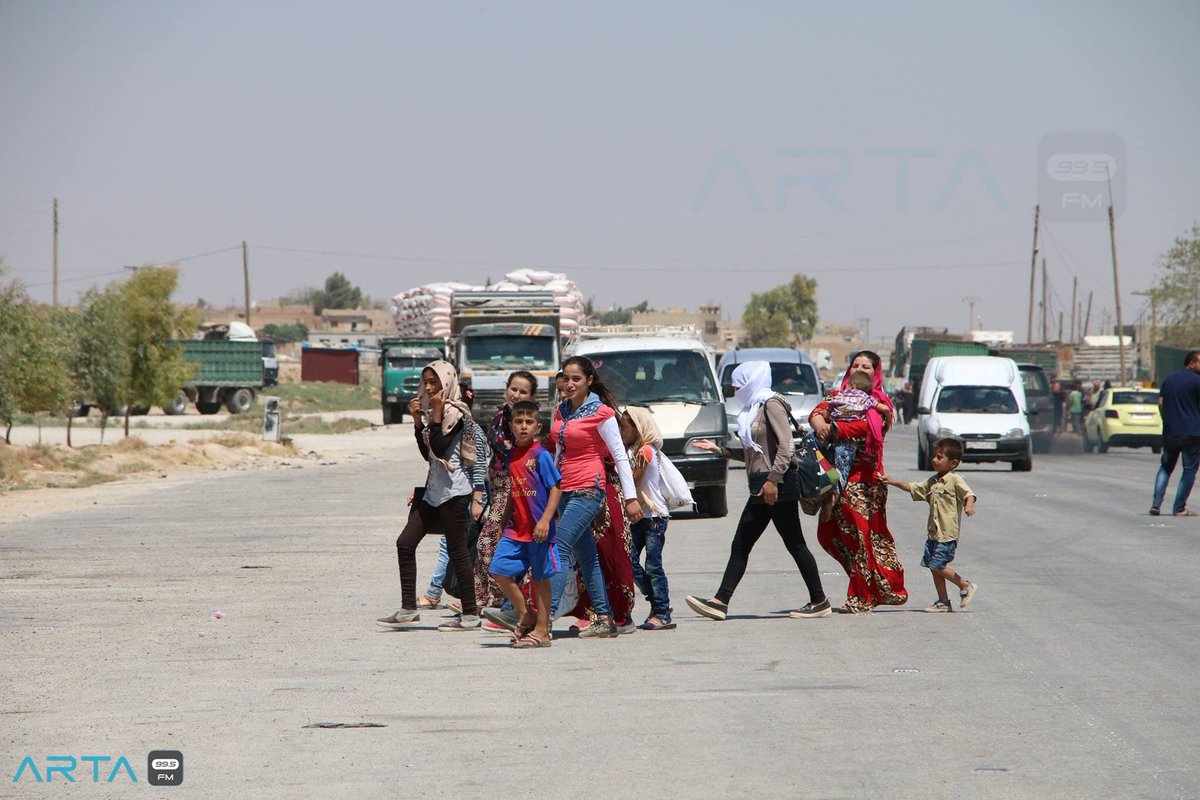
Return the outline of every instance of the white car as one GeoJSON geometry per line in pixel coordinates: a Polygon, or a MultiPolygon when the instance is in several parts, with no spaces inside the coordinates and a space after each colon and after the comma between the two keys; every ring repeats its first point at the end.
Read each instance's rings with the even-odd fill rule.
{"type": "Polygon", "coordinates": [[[963,444],[963,462],[1011,462],[1013,471],[1030,471],[1032,467],[1032,438],[1027,417],[1027,402],[1021,373],[1013,359],[985,356],[949,356],[930,359],[921,381],[918,406],[918,444],[917,467],[924,470],[931,469],[930,460],[934,443],[940,438],[956,438],[963,444]]]}

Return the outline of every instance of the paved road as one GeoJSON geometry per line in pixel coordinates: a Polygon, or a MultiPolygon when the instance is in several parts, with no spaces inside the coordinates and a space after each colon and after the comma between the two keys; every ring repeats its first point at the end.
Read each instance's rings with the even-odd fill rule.
{"type": "MultiPolygon", "coordinates": [[[[432,627],[388,633],[372,623],[399,601],[394,549],[403,495],[420,475],[406,427],[370,434],[395,436],[396,448],[385,456],[308,469],[224,474],[193,483],[114,494],[80,511],[5,521],[0,497],[0,781],[2,796],[49,797],[50,786],[10,781],[24,754],[126,754],[144,784],[147,750],[178,749],[185,753],[185,782],[171,797],[328,798],[413,797],[1163,798],[1200,796],[1198,673],[1200,638],[1193,597],[1200,557],[1200,521],[1145,516],[1155,460],[1147,451],[1041,457],[1030,475],[983,467],[964,471],[980,498],[978,515],[966,523],[958,566],[981,587],[970,613],[913,614],[933,599],[932,582],[918,568],[925,508],[893,493],[891,523],[910,576],[911,607],[799,622],[779,613],[805,602],[801,583],[774,534],[764,536],[724,624],[696,618],[684,607],[683,594],[715,591],[734,519],[672,521],[665,552],[680,628],[604,641],[557,640],[548,651],[514,652],[486,634],[438,634],[432,627]],[[373,722],[388,727],[362,730],[305,730],[315,722],[373,722]]],[[[911,429],[890,438],[888,464],[897,476],[916,477],[911,429]]],[[[80,768],[80,797],[133,796],[124,772],[111,784],[92,786],[90,768],[80,768]]],[[[817,553],[828,591],[838,598],[846,585],[834,561],[817,553]]],[[[733,472],[733,505],[745,498],[744,473],[733,472]]],[[[420,576],[427,579],[436,548],[423,547],[420,576]]]]}

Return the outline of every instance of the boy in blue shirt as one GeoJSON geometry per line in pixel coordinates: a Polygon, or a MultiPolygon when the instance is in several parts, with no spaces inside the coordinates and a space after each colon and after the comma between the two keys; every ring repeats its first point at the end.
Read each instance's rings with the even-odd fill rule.
{"type": "Polygon", "coordinates": [[[511,644],[518,649],[551,646],[550,621],[551,591],[549,579],[561,569],[557,556],[554,518],[561,495],[560,485],[561,477],[552,455],[535,440],[541,430],[540,409],[536,401],[520,401],[511,408],[511,426],[515,446],[508,454],[508,467],[512,487],[506,525],[488,570],[520,616],[511,644]],[[536,605],[536,614],[529,608],[519,584],[528,570],[531,574],[536,605]]]}

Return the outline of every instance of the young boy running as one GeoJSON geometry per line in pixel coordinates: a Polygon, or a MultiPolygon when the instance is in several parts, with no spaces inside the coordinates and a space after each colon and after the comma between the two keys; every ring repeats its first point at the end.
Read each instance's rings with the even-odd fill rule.
{"type": "MultiPolygon", "coordinates": [[[[551,646],[550,621],[551,592],[549,579],[561,569],[557,559],[554,516],[561,496],[560,484],[561,476],[550,453],[534,440],[541,431],[540,408],[536,402],[527,400],[516,403],[511,410],[511,426],[515,445],[508,455],[508,467],[512,486],[506,525],[494,552],[489,571],[520,616],[511,642],[516,649],[551,646]],[[519,584],[527,571],[531,571],[537,610],[535,614],[528,606],[519,584]]],[[[490,618],[490,608],[484,614],[490,618]]]]}
{"type": "Polygon", "coordinates": [[[948,566],[955,558],[962,513],[973,516],[976,496],[963,478],[954,471],[959,465],[962,457],[962,444],[955,439],[943,438],[934,443],[931,464],[938,474],[914,485],[882,475],[886,483],[910,493],[914,501],[928,501],[930,508],[928,523],[928,537],[920,566],[930,568],[938,595],[938,600],[924,611],[932,613],[949,612],[953,610],[947,595],[947,580],[960,588],[960,607],[966,609],[976,592],[976,585],[962,577],[948,566]]]}

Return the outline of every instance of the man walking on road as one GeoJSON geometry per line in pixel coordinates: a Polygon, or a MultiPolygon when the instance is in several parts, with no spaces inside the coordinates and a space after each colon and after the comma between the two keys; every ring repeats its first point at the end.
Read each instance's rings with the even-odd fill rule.
{"type": "Polygon", "coordinates": [[[1200,349],[1187,352],[1184,368],[1167,375],[1160,389],[1159,403],[1163,426],[1163,442],[1161,463],[1155,481],[1151,515],[1159,515],[1169,479],[1181,454],[1183,461],[1183,470],[1177,490],[1173,513],[1178,517],[1198,515],[1187,507],[1187,500],[1194,483],[1200,459],[1200,349]]]}

